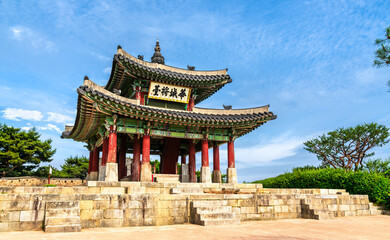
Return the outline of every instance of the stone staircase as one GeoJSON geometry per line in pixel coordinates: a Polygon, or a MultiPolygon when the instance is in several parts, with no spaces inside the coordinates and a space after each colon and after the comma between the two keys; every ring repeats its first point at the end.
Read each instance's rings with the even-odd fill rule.
{"type": "Polygon", "coordinates": [[[202,194],[204,193],[203,188],[199,187],[174,187],[176,188],[172,188],[170,191],[171,194],[202,194]]]}
{"type": "Polygon", "coordinates": [[[77,201],[64,201],[62,202],[47,202],[45,212],[44,228],[45,232],[81,232],[81,224],[79,202],[77,201]]]}
{"type": "Polygon", "coordinates": [[[190,206],[191,210],[191,223],[200,225],[205,226],[230,225],[235,225],[240,224],[240,213],[233,211],[231,206],[228,206],[227,200],[220,200],[216,201],[195,201],[191,202],[190,206]]]}
{"type": "Polygon", "coordinates": [[[380,213],[376,206],[369,202],[368,196],[364,195],[322,195],[320,196],[316,196],[308,197],[305,199],[301,199],[301,209],[302,217],[310,219],[324,220],[333,219],[337,217],[353,216],[374,215],[380,214],[380,213]]]}

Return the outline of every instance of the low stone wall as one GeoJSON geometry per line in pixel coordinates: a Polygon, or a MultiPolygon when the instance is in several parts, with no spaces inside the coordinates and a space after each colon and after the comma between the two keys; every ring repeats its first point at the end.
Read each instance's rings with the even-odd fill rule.
{"type": "Polygon", "coordinates": [[[0,187],[0,231],[40,230],[44,227],[45,219],[45,206],[50,202],[72,202],[72,206],[77,206],[77,213],[80,217],[81,228],[139,226],[162,225],[191,223],[191,202],[198,201],[226,201],[242,221],[298,218],[303,217],[307,218],[320,219],[316,207],[318,198],[321,202],[321,210],[331,211],[336,205],[336,210],[345,212],[352,211],[354,215],[364,215],[377,214],[368,200],[368,196],[350,195],[343,190],[311,189],[263,189],[261,185],[249,184],[204,184],[182,183],[150,183],[128,182],[111,183],[105,182],[89,182],[89,186],[61,187],[24,187],[6,186],[0,187]]]}
{"type": "MultiPolygon", "coordinates": [[[[2,177],[4,178],[0,178],[0,186],[43,186],[48,184],[48,179],[46,178],[30,177],[2,177]]],[[[68,187],[85,185],[87,180],[83,180],[78,178],[51,178],[50,183],[57,186],[61,186],[68,187]]]]}

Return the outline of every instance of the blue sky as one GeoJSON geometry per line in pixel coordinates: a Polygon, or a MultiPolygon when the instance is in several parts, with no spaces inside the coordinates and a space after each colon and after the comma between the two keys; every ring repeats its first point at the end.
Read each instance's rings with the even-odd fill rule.
{"type": "MultiPolygon", "coordinates": [[[[0,1],[0,122],[25,129],[35,126],[45,139],[51,138],[57,151],[52,165],[59,167],[67,156],[88,154],[81,143],[59,138],[65,124],[73,124],[76,112],[77,95],[76,90],[82,83],[85,75],[102,86],[108,81],[113,56],[119,43],[131,55],[143,54],[148,61],[153,54],[157,35],[167,65],[185,68],[189,65],[196,66],[197,70],[229,69],[233,82],[199,105],[203,107],[218,108],[228,104],[237,109],[271,104],[271,110],[279,117],[236,141],[236,161],[239,181],[250,181],[275,176],[297,166],[320,164],[315,156],[302,149],[304,141],[339,127],[347,127],[366,122],[377,122],[390,126],[390,95],[386,83],[390,78],[390,69],[378,69],[371,67],[375,50],[374,39],[384,36],[384,29],[390,25],[390,1],[19,1],[0,1]]],[[[376,157],[388,157],[390,144],[382,148],[375,149],[376,157]]],[[[221,170],[226,168],[226,145],[221,150],[221,170]]],[[[199,156],[196,165],[200,166],[199,156]]]]}

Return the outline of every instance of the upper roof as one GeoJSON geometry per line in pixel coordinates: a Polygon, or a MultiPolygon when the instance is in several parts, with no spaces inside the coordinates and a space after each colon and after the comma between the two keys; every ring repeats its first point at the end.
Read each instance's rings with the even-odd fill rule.
{"type": "Polygon", "coordinates": [[[155,62],[147,62],[137,58],[127,53],[119,46],[116,54],[114,56],[112,70],[109,80],[104,88],[110,91],[117,90],[121,90],[121,95],[126,96],[130,88],[134,85],[134,81],[141,79],[149,81],[154,81],[193,88],[193,91],[197,96],[194,103],[199,103],[213,94],[226,84],[233,81],[227,73],[227,69],[212,71],[199,71],[177,68],[155,62]]]}

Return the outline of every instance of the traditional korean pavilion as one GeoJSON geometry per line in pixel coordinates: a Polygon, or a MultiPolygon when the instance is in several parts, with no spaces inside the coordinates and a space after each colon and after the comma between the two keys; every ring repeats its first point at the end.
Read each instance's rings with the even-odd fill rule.
{"type": "Polygon", "coordinates": [[[67,126],[61,137],[72,139],[86,143],[90,153],[89,161],[88,180],[97,181],[115,181],[124,180],[148,182],[152,180],[152,173],[150,161],[150,154],[160,156],[160,174],[175,175],[180,155],[182,167],[181,182],[197,182],[195,156],[196,152],[201,152],[201,182],[221,182],[221,176],[219,154],[219,146],[226,143],[228,147],[228,159],[227,182],[232,183],[238,182],[235,166],[234,141],[238,138],[250,132],[270,120],[276,119],[276,115],[269,111],[269,105],[260,107],[243,109],[233,109],[229,106],[224,106],[224,109],[210,109],[194,107],[199,103],[206,99],[232,81],[226,69],[214,71],[198,71],[189,65],[187,70],[166,65],[157,40],[154,54],[150,62],[143,60],[143,56],[134,57],[126,52],[119,46],[113,60],[111,74],[106,86],[102,87],[85,77],[84,84],[77,89],[78,97],[76,121],[73,127],[67,126]],[[213,170],[211,174],[209,165],[209,148],[213,148],[213,170]],[[128,153],[133,154],[131,166],[126,166],[126,157],[128,153]],[[127,168],[131,168],[130,175],[127,168]]]}

